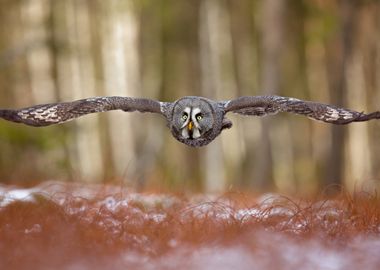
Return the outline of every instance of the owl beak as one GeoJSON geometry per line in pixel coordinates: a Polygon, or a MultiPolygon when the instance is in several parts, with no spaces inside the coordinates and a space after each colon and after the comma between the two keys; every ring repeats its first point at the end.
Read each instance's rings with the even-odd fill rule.
{"type": "Polygon", "coordinates": [[[189,121],[188,125],[187,126],[189,131],[191,131],[193,129],[194,125],[192,121],[189,121]]]}

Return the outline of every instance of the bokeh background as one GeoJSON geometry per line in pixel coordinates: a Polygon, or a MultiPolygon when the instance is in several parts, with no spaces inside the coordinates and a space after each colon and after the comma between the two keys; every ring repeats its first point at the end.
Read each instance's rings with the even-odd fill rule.
{"type": "MultiPolygon", "coordinates": [[[[242,95],[276,94],[340,105],[361,111],[380,110],[380,1],[360,0],[345,1],[321,0],[165,0],[0,0],[0,108],[26,107],[33,104],[66,101],[94,96],[111,95],[146,97],[172,101],[185,95],[200,95],[215,99],[230,99],[242,95]]],[[[226,131],[208,146],[200,149],[192,149],[176,141],[165,126],[164,119],[156,115],[134,113],[111,112],[85,117],[62,125],[36,129],[0,120],[0,182],[25,184],[48,180],[99,182],[116,182],[142,189],[150,188],[215,192],[234,189],[276,191],[287,193],[309,194],[333,187],[375,190],[380,182],[380,121],[335,127],[298,116],[286,114],[265,118],[258,118],[229,115],[235,127],[226,131]]]]}

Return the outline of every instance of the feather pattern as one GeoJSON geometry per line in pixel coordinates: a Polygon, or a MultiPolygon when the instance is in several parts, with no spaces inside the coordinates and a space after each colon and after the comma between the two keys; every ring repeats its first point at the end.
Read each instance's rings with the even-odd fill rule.
{"type": "Polygon", "coordinates": [[[111,97],[96,97],[79,100],[71,102],[54,103],[48,104],[38,105],[17,110],[0,110],[0,117],[7,120],[15,122],[22,123],[33,126],[47,126],[53,124],[63,123],[81,116],[93,113],[103,112],[113,110],[149,112],[162,114],[160,102],[154,100],[138,98],[122,97],[113,96],[111,97]]]}
{"type": "Polygon", "coordinates": [[[231,112],[243,115],[264,116],[281,112],[288,112],[306,116],[314,120],[316,120],[334,124],[347,124],[352,122],[367,121],[373,119],[380,119],[380,112],[378,111],[368,114],[334,106],[316,102],[306,101],[290,97],[272,96],[247,96],[235,99],[225,103],[225,112],[231,112]]]}
{"type": "Polygon", "coordinates": [[[353,122],[366,121],[374,119],[380,119],[380,112],[376,111],[368,114],[317,102],[307,101],[289,97],[275,96],[247,96],[225,101],[217,101],[197,96],[190,96],[181,98],[173,102],[162,102],[151,99],[112,96],[108,97],[95,97],[68,102],[45,104],[19,109],[0,109],[0,118],[10,121],[38,127],[62,123],[88,114],[115,110],[157,113],[165,117],[173,136],[179,141],[191,147],[200,147],[210,143],[225,129],[232,128],[232,123],[225,115],[229,112],[247,116],[264,116],[281,112],[287,112],[306,116],[312,119],[333,124],[348,124],[353,122]],[[186,123],[191,119],[191,124],[186,123]],[[191,128],[195,125],[196,129],[191,128]]]}

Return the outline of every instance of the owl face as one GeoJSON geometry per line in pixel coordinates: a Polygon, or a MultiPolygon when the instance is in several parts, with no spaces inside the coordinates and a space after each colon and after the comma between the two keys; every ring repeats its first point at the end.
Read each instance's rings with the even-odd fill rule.
{"type": "Polygon", "coordinates": [[[199,146],[207,144],[209,141],[210,134],[213,133],[213,129],[215,126],[215,114],[213,106],[208,100],[197,97],[185,97],[175,102],[172,113],[172,122],[171,129],[175,138],[180,141],[191,146],[199,146]]]}

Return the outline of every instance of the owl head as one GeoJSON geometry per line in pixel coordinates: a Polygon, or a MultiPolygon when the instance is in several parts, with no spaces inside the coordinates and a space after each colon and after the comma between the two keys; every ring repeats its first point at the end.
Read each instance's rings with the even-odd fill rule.
{"type": "Polygon", "coordinates": [[[181,142],[194,147],[204,146],[213,140],[220,133],[223,128],[223,124],[224,113],[216,102],[205,98],[189,96],[180,99],[173,103],[173,106],[169,125],[174,137],[181,142]]]}

